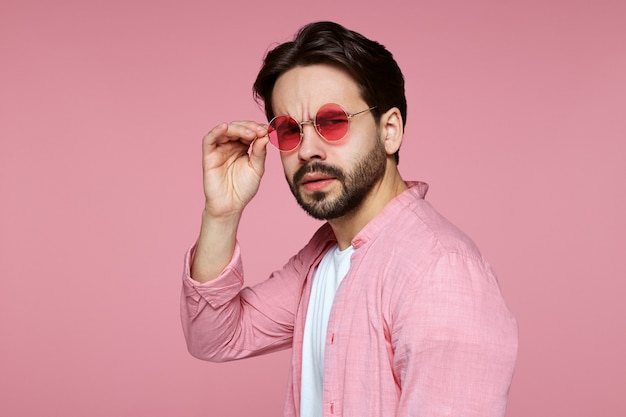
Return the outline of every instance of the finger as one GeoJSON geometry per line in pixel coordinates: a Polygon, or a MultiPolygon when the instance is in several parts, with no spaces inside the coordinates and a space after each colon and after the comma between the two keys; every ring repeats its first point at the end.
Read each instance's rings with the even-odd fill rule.
{"type": "Polygon", "coordinates": [[[202,144],[205,151],[215,147],[218,138],[226,133],[228,129],[228,123],[222,123],[212,128],[203,138],[202,144]]]}
{"type": "Polygon", "coordinates": [[[265,168],[265,164],[267,153],[267,146],[269,142],[269,138],[266,134],[254,141],[251,148],[250,157],[250,162],[254,170],[261,175],[264,173],[265,168]]]}
{"type": "Polygon", "coordinates": [[[215,127],[206,135],[204,139],[208,146],[213,146],[235,141],[239,141],[247,145],[248,145],[258,137],[265,135],[268,129],[265,126],[253,121],[236,121],[229,123],[223,123],[215,127]]]}
{"type": "Polygon", "coordinates": [[[253,121],[234,121],[230,123],[228,131],[226,133],[227,136],[233,135],[232,139],[240,140],[242,142],[249,145],[258,138],[260,138],[267,135],[267,126],[253,121]]]}
{"type": "Polygon", "coordinates": [[[213,128],[203,139],[202,143],[203,155],[207,156],[211,155],[221,147],[228,146],[232,149],[223,148],[228,153],[234,153],[245,152],[256,136],[254,132],[244,126],[226,123],[221,123],[213,128]]]}
{"type": "Polygon", "coordinates": [[[267,129],[267,125],[265,124],[259,123],[255,121],[246,120],[243,120],[239,121],[232,121],[231,124],[234,125],[243,126],[251,130],[256,131],[262,131],[267,129]]]}

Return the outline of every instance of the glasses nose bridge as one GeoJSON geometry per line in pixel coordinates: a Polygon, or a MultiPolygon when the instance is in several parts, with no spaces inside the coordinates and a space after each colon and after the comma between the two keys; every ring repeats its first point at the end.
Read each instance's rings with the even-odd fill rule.
{"type": "Polygon", "coordinates": [[[298,125],[299,125],[301,138],[304,138],[304,126],[308,124],[313,125],[311,126],[315,129],[316,133],[319,133],[318,127],[315,119],[308,119],[310,120],[299,122],[298,125]]]}

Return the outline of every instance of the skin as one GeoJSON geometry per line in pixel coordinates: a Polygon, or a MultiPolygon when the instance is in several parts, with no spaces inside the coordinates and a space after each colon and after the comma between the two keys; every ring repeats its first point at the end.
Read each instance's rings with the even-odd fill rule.
{"type": "Polygon", "coordinates": [[[292,192],[300,206],[312,217],[322,220],[329,220],[349,215],[360,208],[363,203],[365,197],[385,172],[386,160],[385,151],[380,141],[376,141],[373,149],[358,158],[350,170],[341,169],[337,166],[314,160],[298,169],[291,180],[287,178],[292,192]],[[331,180],[339,183],[341,187],[340,192],[334,196],[329,195],[326,186],[331,180]]]}
{"type": "MultiPolygon", "coordinates": [[[[405,190],[406,186],[399,173],[393,155],[400,147],[403,135],[402,119],[398,108],[393,108],[382,114],[377,124],[370,111],[351,119],[349,133],[340,141],[329,143],[319,136],[311,124],[304,125],[304,135],[299,147],[289,152],[281,152],[282,165],[291,190],[305,209],[309,207],[332,206],[349,190],[354,188],[347,179],[357,182],[368,176],[369,184],[358,204],[328,220],[336,236],[340,249],[346,249],[358,232],[383,209],[387,203],[405,190]],[[368,167],[364,161],[371,161],[374,154],[375,167],[368,167]],[[359,165],[371,172],[357,171],[359,165]],[[330,165],[339,171],[324,170],[330,165]],[[338,177],[337,172],[342,172],[344,180],[338,177]]],[[[236,121],[215,126],[203,139],[203,171],[205,202],[200,233],[190,275],[199,282],[209,281],[217,277],[232,258],[236,241],[237,230],[243,210],[257,192],[265,169],[268,139],[266,125],[252,121],[236,121]]],[[[358,84],[343,70],[325,63],[308,66],[293,68],[279,77],[273,91],[273,109],[275,114],[289,115],[300,121],[313,119],[318,109],[326,103],[338,103],[351,114],[369,108],[359,93],[358,84]]]]}

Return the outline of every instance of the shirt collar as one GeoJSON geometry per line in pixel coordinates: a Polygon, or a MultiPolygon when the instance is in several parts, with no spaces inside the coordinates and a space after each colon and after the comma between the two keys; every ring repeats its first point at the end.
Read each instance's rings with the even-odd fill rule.
{"type": "Polygon", "coordinates": [[[424,199],[429,187],[427,183],[418,181],[406,181],[408,189],[403,192],[386,204],[382,211],[375,216],[352,240],[352,245],[356,250],[365,243],[379,235],[381,231],[385,229],[387,224],[395,218],[410,205],[416,201],[424,199]]]}

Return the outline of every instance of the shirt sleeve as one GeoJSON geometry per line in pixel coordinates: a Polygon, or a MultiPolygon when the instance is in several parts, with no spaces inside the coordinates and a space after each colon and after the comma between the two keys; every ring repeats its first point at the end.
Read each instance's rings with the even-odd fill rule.
{"type": "Polygon", "coordinates": [[[512,379],[517,351],[517,323],[504,302],[495,276],[488,264],[482,260],[456,253],[448,253],[435,260],[422,277],[409,280],[398,303],[391,332],[392,343],[394,351],[393,360],[394,371],[399,381],[401,392],[398,416],[432,417],[447,416],[482,417],[504,417],[510,383],[512,379]]]}
{"type": "Polygon", "coordinates": [[[200,359],[219,362],[253,356],[286,348],[291,345],[294,321],[302,282],[306,274],[300,253],[292,258],[282,269],[273,273],[268,279],[253,287],[244,287],[243,271],[240,248],[237,243],[232,259],[222,272],[219,277],[206,283],[200,283],[190,278],[190,267],[195,251],[193,246],[186,254],[183,275],[183,285],[181,297],[181,319],[184,333],[190,353],[200,359]]]}

